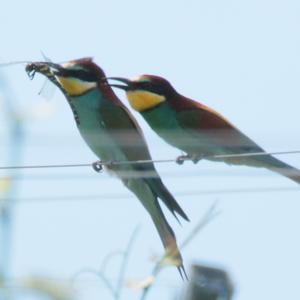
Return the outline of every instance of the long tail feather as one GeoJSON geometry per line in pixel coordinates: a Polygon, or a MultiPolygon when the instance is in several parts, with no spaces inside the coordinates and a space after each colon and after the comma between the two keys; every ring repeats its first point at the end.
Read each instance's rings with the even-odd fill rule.
{"type": "Polygon", "coordinates": [[[183,281],[185,280],[189,280],[189,279],[185,270],[184,266],[182,265],[178,267],[177,268],[183,281]]]}
{"type": "MultiPolygon", "coordinates": [[[[269,170],[277,173],[290,179],[299,184],[300,184],[300,170],[270,155],[260,155],[256,156],[226,158],[223,159],[224,162],[231,165],[242,165],[261,168],[265,168],[269,170]]],[[[254,148],[252,152],[261,152],[264,150],[258,147],[254,148]]]]}
{"type": "Polygon", "coordinates": [[[260,163],[262,167],[264,167],[272,171],[280,174],[290,179],[299,184],[300,184],[300,170],[289,165],[283,162],[272,156],[268,155],[269,156],[261,156],[256,157],[256,161],[260,163]]]}
{"type": "Polygon", "coordinates": [[[168,223],[162,211],[157,199],[157,195],[153,192],[151,188],[148,184],[144,179],[131,179],[124,182],[127,187],[139,198],[143,205],[150,215],[158,232],[162,242],[165,249],[165,257],[163,261],[168,264],[176,265],[181,275],[185,273],[184,269],[181,255],[177,244],[175,235],[172,229],[168,223]]]}
{"type": "Polygon", "coordinates": [[[149,182],[149,184],[154,193],[161,199],[171,212],[177,220],[180,224],[180,222],[175,213],[175,212],[188,222],[190,220],[189,219],[183,210],[169,191],[164,185],[160,178],[151,179],[147,179],[147,182],[149,182]]]}

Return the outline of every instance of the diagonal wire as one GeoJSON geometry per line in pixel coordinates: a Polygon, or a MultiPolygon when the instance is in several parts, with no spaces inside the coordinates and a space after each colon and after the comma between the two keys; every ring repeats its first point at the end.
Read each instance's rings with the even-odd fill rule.
{"type": "MultiPolygon", "coordinates": [[[[0,170],[17,169],[31,169],[52,168],[64,168],[87,167],[94,167],[95,165],[100,166],[124,165],[137,165],[142,164],[163,163],[167,163],[178,162],[178,159],[170,158],[172,159],[143,160],[121,161],[98,161],[95,163],[58,164],[31,165],[15,166],[0,166],[0,170]]],[[[300,154],[300,150],[293,150],[291,151],[265,152],[259,152],[234,154],[218,155],[209,155],[201,157],[204,159],[212,158],[210,159],[238,158],[243,157],[252,157],[274,155],[300,154]]],[[[194,159],[185,156],[182,160],[190,161],[194,159]]]]}
{"type": "MultiPolygon", "coordinates": [[[[92,194],[84,195],[77,195],[79,194],[58,196],[57,195],[51,196],[40,196],[19,198],[16,202],[16,204],[29,203],[40,202],[38,203],[57,202],[96,201],[106,201],[124,199],[131,199],[132,196],[119,193],[121,194],[98,194],[90,195],[92,194]]],[[[176,192],[175,195],[179,197],[207,196],[208,195],[216,195],[251,194],[263,193],[276,192],[300,192],[300,187],[254,187],[253,188],[221,189],[207,189],[191,191],[176,192]]],[[[11,200],[4,198],[0,200],[11,200]]]]}
{"type": "Polygon", "coordinates": [[[15,166],[0,166],[0,170],[17,169],[34,169],[53,168],[64,168],[83,167],[90,167],[93,165],[90,163],[83,163],[81,164],[65,164],[41,165],[33,165],[15,166]]]}

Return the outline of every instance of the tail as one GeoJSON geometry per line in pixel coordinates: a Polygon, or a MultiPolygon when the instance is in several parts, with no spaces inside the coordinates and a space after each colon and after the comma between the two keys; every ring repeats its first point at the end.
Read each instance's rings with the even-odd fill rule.
{"type": "Polygon", "coordinates": [[[177,266],[177,267],[182,278],[183,278],[183,274],[186,276],[181,255],[177,244],[175,235],[172,229],[168,223],[164,215],[158,202],[157,196],[147,182],[143,179],[130,179],[123,183],[139,198],[143,205],[150,215],[159,234],[161,240],[165,249],[165,257],[163,262],[167,264],[171,264],[177,266]]]}
{"type": "Polygon", "coordinates": [[[269,156],[259,156],[255,157],[255,161],[259,163],[259,166],[264,167],[272,171],[280,174],[290,179],[299,184],[300,184],[300,170],[289,165],[279,160],[272,156],[268,155],[269,156]]]}
{"type": "Polygon", "coordinates": [[[178,220],[176,213],[181,216],[181,217],[187,221],[189,221],[189,219],[174,197],[164,185],[160,178],[150,178],[152,179],[147,178],[146,180],[149,185],[154,193],[155,194],[161,199],[174,216],[180,224],[179,218],[178,220]]]}

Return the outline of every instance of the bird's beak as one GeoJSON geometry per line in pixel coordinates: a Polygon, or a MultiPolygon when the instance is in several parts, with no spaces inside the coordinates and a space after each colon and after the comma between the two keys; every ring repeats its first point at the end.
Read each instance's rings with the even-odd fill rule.
{"type": "Polygon", "coordinates": [[[108,82],[109,86],[114,87],[121,89],[125,91],[128,91],[132,89],[133,87],[133,82],[130,80],[125,78],[117,77],[108,77],[105,79],[109,80],[113,80],[118,81],[124,83],[124,85],[118,84],[113,84],[109,83],[108,82]]]}

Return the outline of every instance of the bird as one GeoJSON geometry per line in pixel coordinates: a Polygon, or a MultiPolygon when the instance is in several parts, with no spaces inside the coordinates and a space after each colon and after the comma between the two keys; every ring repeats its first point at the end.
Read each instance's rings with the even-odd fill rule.
{"type": "Polygon", "coordinates": [[[111,87],[119,88],[125,91],[129,104],[135,111],[139,112],[151,128],[164,140],[169,144],[183,151],[186,154],[178,156],[177,161],[180,165],[186,160],[191,160],[195,163],[202,159],[214,161],[222,161],[230,165],[240,165],[261,168],[265,168],[278,173],[300,184],[300,170],[289,165],[266,153],[264,149],[257,144],[243,133],[227,119],[218,112],[202,103],[181,95],[171,84],[167,79],[154,75],[140,75],[132,79],[120,77],[111,77],[107,78],[111,87]],[[111,83],[111,79],[120,83],[111,83]]]}
{"type": "Polygon", "coordinates": [[[187,277],[183,264],[182,257],[173,231],[162,211],[159,200],[163,202],[178,221],[177,215],[189,222],[189,219],[162,181],[154,166],[142,131],[134,117],[117,96],[107,82],[104,71],[90,58],[81,58],[61,64],[49,62],[34,62],[27,65],[26,71],[32,80],[36,72],[40,73],[45,76],[57,86],[65,96],[72,110],[76,124],[83,139],[96,156],[104,162],[105,169],[120,179],[127,188],[136,195],[150,215],[165,249],[165,263],[177,266],[181,277],[187,277]],[[133,163],[137,161],[147,161],[147,163],[133,163]],[[128,162],[118,164],[117,161],[128,162]]]}

